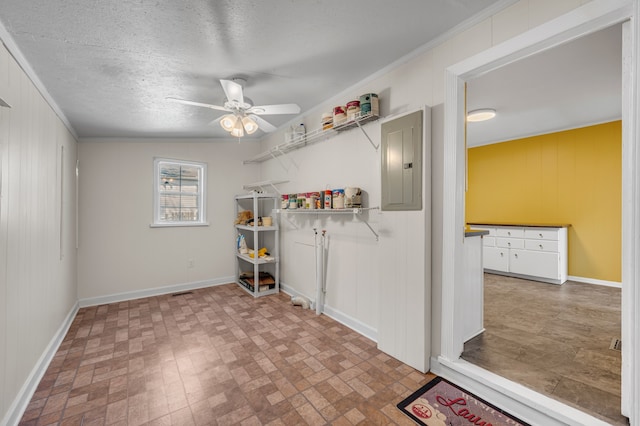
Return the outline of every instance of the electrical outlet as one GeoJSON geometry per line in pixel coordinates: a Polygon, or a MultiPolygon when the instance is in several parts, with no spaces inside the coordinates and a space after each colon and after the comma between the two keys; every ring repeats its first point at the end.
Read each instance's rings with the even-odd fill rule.
{"type": "Polygon", "coordinates": [[[194,259],[190,258],[191,259],[188,259],[187,263],[187,267],[189,268],[193,268],[194,266],[194,259]]]}

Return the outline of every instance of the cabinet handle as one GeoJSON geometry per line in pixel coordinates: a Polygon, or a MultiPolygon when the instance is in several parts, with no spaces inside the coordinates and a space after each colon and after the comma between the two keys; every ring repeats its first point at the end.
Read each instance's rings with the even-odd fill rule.
{"type": "Polygon", "coordinates": [[[539,247],[541,249],[543,249],[543,245],[540,244],[539,247]]]}
{"type": "Polygon", "coordinates": [[[510,237],[511,233],[509,230],[507,233],[510,237]]]}
{"type": "Polygon", "coordinates": [[[543,234],[540,233],[539,236],[541,239],[543,236],[543,234]]]}
{"type": "Polygon", "coordinates": [[[504,255],[503,251],[502,253],[501,251],[500,256],[503,257],[504,255]]]}
{"type": "Polygon", "coordinates": [[[518,254],[516,252],[514,255],[515,258],[518,258],[518,254]]]}
{"type": "Polygon", "coordinates": [[[509,242],[507,243],[509,247],[511,246],[511,242],[509,242]]]}

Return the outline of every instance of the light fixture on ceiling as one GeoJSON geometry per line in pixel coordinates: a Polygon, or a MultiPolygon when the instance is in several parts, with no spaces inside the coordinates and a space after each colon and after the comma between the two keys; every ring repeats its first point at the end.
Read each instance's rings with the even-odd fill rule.
{"type": "Polygon", "coordinates": [[[493,119],[496,115],[495,109],[484,108],[480,109],[473,110],[468,112],[467,117],[467,122],[479,122],[488,120],[493,119]]]}
{"type": "MultiPolygon", "coordinates": [[[[259,129],[265,132],[272,132],[278,129],[260,116],[265,115],[294,114],[300,113],[300,107],[295,104],[280,104],[255,106],[250,98],[244,96],[243,91],[243,85],[246,81],[241,78],[234,78],[231,80],[220,80],[221,86],[225,93],[226,100],[223,105],[211,104],[182,99],[171,97],[165,99],[187,105],[209,108],[218,111],[225,111],[226,113],[218,120],[221,127],[235,137],[240,137],[253,134],[259,129]]],[[[0,97],[0,106],[2,106],[2,100],[0,97]]]]}
{"type": "Polygon", "coordinates": [[[251,134],[255,133],[258,129],[258,125],[251,117],[247,116],[245,116],[242,120],[243,127],[247,134],[251,134]]]}
{"type": "Polygon", "coordinates": [[[244,129],[241,120],[236,120],[236,122],[233,128],[230,132],[232,136],[240,138],[240,137],[244,136],[244,129]]]}
{"type": "Polygon", "coordinates": [[[237,121],[237,117],[233,114],[227,114],[223,116],[222,116],[220,120],[220,124],[223,129],[229,132],[233,130],[235,125],[237,121]]]}
{"type": "Polygon", "coordinates": [[[229,132],[232,136],[236,137],[240,137],[244,136],[245,132],[249,135],[253,134],[258,130],[259,126],[251,117],[247,116],[242,117],[237,114],[228,114],[223,116],[220,120],[220,124],[223,129],[229,132]]]}

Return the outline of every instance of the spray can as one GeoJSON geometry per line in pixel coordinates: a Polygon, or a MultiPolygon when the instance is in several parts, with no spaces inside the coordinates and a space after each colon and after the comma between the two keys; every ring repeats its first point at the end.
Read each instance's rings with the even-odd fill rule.
{"type": "Polygon", "coordinates": [[[324,208],[327,209],[331,209],[332,207],[332,192],[331,190],[328,190],[324,191],[324,208]]]}

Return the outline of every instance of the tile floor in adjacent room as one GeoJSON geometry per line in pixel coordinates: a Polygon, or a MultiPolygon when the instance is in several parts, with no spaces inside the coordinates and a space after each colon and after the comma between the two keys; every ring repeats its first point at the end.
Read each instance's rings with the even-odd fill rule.
{"type": "Polygon", "coordinates": [[[37,389],[22,418],[20,425],[237,425],[358,424],[413,424],[395,405],[434,377],[423,374],[379,351],[374,342],[327,317],[291,304],[288,297],[282,294],[255,299],[234,284],[194,290],[192,294],[161,296],[80,309],[67,334],[37,389]]]}
{"type": "Polygon", "coordinates": [[[467,342],[464,347],[463,359],[539,392],[585,411],[610,423],[618,425],[628,425],[627,419],[620,414],[621,352],[609,349],[612,338],[621,338],[621,290],[617,288],[567,281],[564,285],[555,285],[490,274],[485,274],[484,313],[485,332],[467,342]]]}

